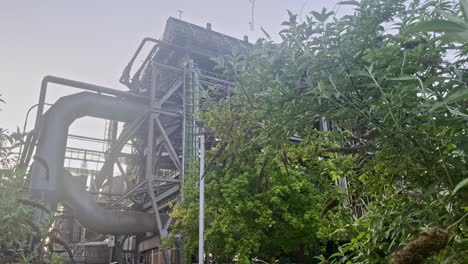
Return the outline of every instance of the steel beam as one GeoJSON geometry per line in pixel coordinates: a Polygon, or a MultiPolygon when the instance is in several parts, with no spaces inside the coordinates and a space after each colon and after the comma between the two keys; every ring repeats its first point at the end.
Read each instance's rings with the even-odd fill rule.
{"type": "Polygon", "coordinates": [[[180,179],[165,178],[159,177],[153,177],[153,180],[161,182],[168,182],[175,183],[179,183],[181,182],[180,179]]]}
{"type": "MultiPolygon", "coordinates": [[[[155,120],[157,118],[155,113],[151,113],[148,120],[147,141],[147,146],[146,161],[145,172],[146,182],[148,186],[148,193],[151,199],[152,203],[153,210],[157,224],[158,230],[161,238],[165,238],[168,236],[168,232],[162,224],[161,216],[159,210],[156,197],[153,188],[153,165],[158,161],[153,159],[153,154],[154,132],[155,120]]],[[[150,108],[156,103],[157,105],[160,101],[156,99],[156,92],[160,89],[159,84],[159,80],[156,67],[151,68],[152,78],[152,83],[150,91],[150,108]]],[[[163,248],[163,252],[166,264],[170,264],[170,257],[169,253],[167,249],[163,248]]],[[[159,158],[159,154],[155,156],[159,158]]],[[[157,151],[160,152],[161,148],[157,151]]]]}
{"type": "Polygon", "coordinates": [[[141,126],[148,115],[148,112],[147,112],[140,116],[135,119],[125,127],[114,144],[112,144],[109,155],[107,156],[98,176],[96,177],[95,182],[96,186],[99,188],[101,187],[106,177],[110,167],[114,166],[115,161],[118,155],[121,151],[125,145],[130,139],[131,137],[138,129],[141,126]]]}
{"type": "Polygon", "coordinates": [[[122,201],[130,196],[140,189],[146,184],[146,180],[140,182],[131,189],[126,193],[120,197],[115,201],[109,205],[109,208],[113,208],[114,207],[122,201]]]}
{"type": "Polygon", "coordinates": [[[181,162],[168,135],[165,130],[165,129],[160,120],[159,117],[155,117],[154,120],[159,128],[159,130],[163,136],[165,140],[165,145],[171,156],[171,158],[174,163],[178,169],[179,171],[181,168],[181,162]]]}
{"type": "MultiPolygon", "coordinates": [[[[162,192],[156,196],[156,201],[159,202],[179,192],[180,190],[180,185],[178,184],[176,185],[175,185],[165,191],[162,192]]],[[[149,209],[152,205],[151,202],[148,202],[143,205],[143,209],[145,210],[149,209]]]]}
{"type": "Polygon", "coordinates": [[[183,81],[179,79],[178,79],[164,95],[160,100],[159,102],[159,106],[162,106],[174,93],[182,87],[183,83],[183,81]]]}

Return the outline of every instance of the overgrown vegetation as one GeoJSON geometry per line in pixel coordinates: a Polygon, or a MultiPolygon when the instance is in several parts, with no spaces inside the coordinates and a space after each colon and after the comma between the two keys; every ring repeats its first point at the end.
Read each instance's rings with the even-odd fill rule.
{"type": "MultiPolygon", "coordinates": [[[[468,210],[466,189],[468,142],[467,132],[468,116],[468,81],[466,31],[468,2],[462,1],[464,9],[456,2],[445,0],[365,0],[342,2],[355,7],[355,14],[337,18],[330,11],[312,12],[303,22],[291,12],[281,33],[282,43],[274,44],[268,39],[259,41],[251,54],[230,56],[217,59],[219,65],[236,84],[235,93],[231,97],[208,102],[201,115],[212,135],[219,141],[211,151],[206,179],[206,250],[217,263],[231,262],[248,263],[255,259],[275,263],[346,263],[466,263],[468,252],[466,214],[468,210]],[[322,119],[333,124],[331,131],[320,131],[317,126],[322,119]],[[301,137],[298,144],[289,140],[294,136],[301,137]],[[427,237],[440,239],[429,245],[427,237]]],[[[187,262],[196,251],[198,236],[198,174],[185,179],[184,200],[176,209],[174,215],[178,220],[174,231],[184,234],[187,262]]]]}
{"type": "MultiPolygon", "coordinates": [[[[49,263],[58,264],[63,262],[60,256],[46,252],[41,248],[46,246],[46,237],[50,243],[51,232],[48,229],[51,223],[45,223],[39,224],[33,222],[33,213],[34,207],[42,206],[28,199],[29,195],[28,176],[25,170],[17,167],[17,152],[22,143],[23,135],[19,130],[13,133],[0,128],[0,263],[19,263],[23,264],[38,263],[49,263]],[[35,236],[37,240],[42,240],[37,243],[37,252],[31,252],[28,243],[31,234],[35,236]]],[[[4,101],[0,99],[0,103],[4,103],[4,101]]]]}

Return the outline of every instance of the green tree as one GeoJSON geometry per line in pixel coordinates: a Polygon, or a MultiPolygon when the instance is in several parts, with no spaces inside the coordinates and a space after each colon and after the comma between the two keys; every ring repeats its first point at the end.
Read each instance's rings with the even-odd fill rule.
{"type": "MultiPolygon", "coordinates": [[[[219,262],[237,259],[244,264],[256,257],[271,262],[276,261],[306,263],[304,256],[324,255],[320,259],[338,263],[387,263],[395,252],[433,224],[450,229],[448,246],[427,261],[434,263],[466,257],[466,223],[458,220],[467,215],[466,188],[461,188],[454,194],[453,190],[468,174],[466,163],[468,150],[467,129],[468,116],[467,45],[444,40],[444,35],[436,32],[417,32],[414,26],[421,22],[462,16],[460,5],[446,0],[365,0],[342,2],[355,7],[355,13],[338,19],[330,11],[313,12],[302,22],[291,12],[281,32],[282,42],[277,44],[261,39],[250,54],[226,56],[215,61],[236,84],[234,95],[219,101],[209,101],[205,111],[199,114],[219,143],[211,152],[213,159],[206,175],[207,249],[219,262]],[[322,206],[329,197],[337,197],[341,206],[320,217],[322,206]],[[332,122],[334,130],[327,132],[318,131],[317,123],[324,119],[332,122]],[[334,183],[346,175],[347,189],[341,189],[334,183]],[[324,245],[335,243],[336,252],[330,255],[324,245]],[[288,139],[297,134],[302,140],[297,146],[288,139]]],[[[185,183],[184,200],[176,210],[177,222],[175,232],[182,232],[188,240],[186,251],[189,256],[197,248],[197,177],[195,173],[185,183]]]]}

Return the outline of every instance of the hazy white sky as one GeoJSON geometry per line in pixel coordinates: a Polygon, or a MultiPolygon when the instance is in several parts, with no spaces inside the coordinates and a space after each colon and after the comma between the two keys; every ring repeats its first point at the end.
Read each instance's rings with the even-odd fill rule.
{"type": "MultiPolygon", "coordinates": [[[[168,16],[178,17],[178,10],[183,10],[182,20],[203,26],[208,22],[212,23],[213,30],[242,39],[247,34],[252,42],[263,35],[258,28],[263,27],[273,36],[282,29],[280,25],[287,17],[286,9],[299,14],[304,5],[304,14],[312,10],[320,10],[324,7],[336,10],[338,0],[257,0],[255,11],[256,30],[251,32],[249,27],[250,15],[250,0],[74,0],[0,0],[0,93],[7,104],[0,106],[0,127],[12,129],[23,124],[27,109],[38,101],[41,79],[46,75],[53,75],[125,90],[118,82],[121,72],[143,37],[159,37],[162,33],[168,16]]],[[[48,102],[53,102],[63,94],[63,88],[52,87],[48,97],[48,102]]],[[[67,88],[68,93],[77,92],[67,88]]],[[[30,124],[35,118],[32,114],[30,124]]]]}

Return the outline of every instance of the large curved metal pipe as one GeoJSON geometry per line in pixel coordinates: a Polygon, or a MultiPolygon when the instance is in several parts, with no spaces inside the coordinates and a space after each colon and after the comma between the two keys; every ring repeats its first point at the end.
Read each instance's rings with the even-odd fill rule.
{"type": "MultiPolygon", "coordinates": [[[[54,84],[91,91],[104,94],[108,94],[113,95],[119,97],[126,98],[134,100],[139,100],[143,102],[149,102],[149,98],[142,95],[131,93],[110,88],[96,85],[73,80],[48,75],[44,77],[42,81],[41,86],[38,105],[37,111],[34,131],[31,140],[31,145],[35,145],[37,140],[37,132],[39,129],[40,123],[44,109],[47,91],[50,84],[54,84]]],[[[34,148],[30,148],[25,152],[21,154],[20,162],[19,167],[24,167],[28,166],[34,148]]]]}
{"type": "Polygon", "coordinates": [[[37,162],[33,163],[31,179],[31,192],[37,197],[45,198],[53,207],[60,199],[73,206],[78,218],[84,226],[99,233],[116,234],[132,234],[157,231],[152,215],[140,212],[123,211],[106,209],[98,206],[90,196],[75,186],[70,175],[64,177],[64,159],[67,141],[68,129],[72,122],[79,118],[87,116],[126,122],[144,114],[147,110],[147,106],[119,98],[86,92],[61,97],[44,115],[41,125],[36,156],[37,162]]]}
{"type": "Polygon", "coordinates": [[[72,207],[77,221],[83,226],[97,233],[102,234],[124,235],[137,234],[148,232],[154,232],[158,229],[153,214],[149,213],[133,211],[125,211],[114,209],[109,209],[98,205],[92,197],[85,190],[81,189],[79,181],[66,170],[63,180],[64,188],[58,193],[61,200],[72,207]]]}
{"type": "Polygon", "coordinates": [[[62,187],[63,166],[69,126],[77,119],[83,117],[87,116],[127,122],[142,114],[147,110],[145,105],[114,97],[107,96],[86,92],[79,93],[62,97],[53,105],[49,109],[42,118],[36,155],[36,160],[41,162],[35,162],[32,167],[31,186],[32,190],[46,191],[50,202],[56,202],[57,198],[56,194],[59,187],[62,187]]]}

